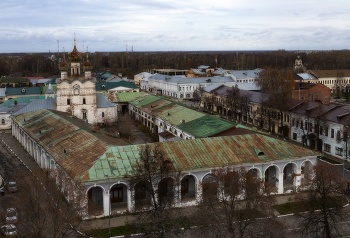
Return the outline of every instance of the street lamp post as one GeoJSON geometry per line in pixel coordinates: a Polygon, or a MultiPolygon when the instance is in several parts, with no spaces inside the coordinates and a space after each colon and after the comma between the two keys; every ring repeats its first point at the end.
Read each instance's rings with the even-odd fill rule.
{"type": "MultiPolygon", "coordinates": [[[[110,218],[111,208],[111,199],[110,192],[110,188],[108,189],[109,203],[109,234],[111,237],[111,229],[110,220],[111,216],[110,218]]],[[[108,174],[105,174],[105,178],[106,176],[108,180],[108,186],[110,186],[108,174]]]]}

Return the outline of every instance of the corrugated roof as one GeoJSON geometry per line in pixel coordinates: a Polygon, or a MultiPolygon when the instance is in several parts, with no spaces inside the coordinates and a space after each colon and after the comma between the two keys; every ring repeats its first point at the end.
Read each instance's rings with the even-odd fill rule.
{"type": "Polygon", "coordinates": [[[196,138],[203,137],[207,137],[214,134],[224,131],[230,128],[232,128],[237,125],[219,118],[214,117],[207,115],[204,116],[200,117],[185,123],[179,124],[177,127],[182,130],[196,137],[196,138]]]}
{"type": "Polygon", "coordinates": [[[85,174],[105,152],[109,146],[126,146],[128,143],[120,139],[114,137],[108,134],[93,130],[91,125],[76,118],[72,118],[70,114],[45,109],[35,111],[22,114],[13,117],[13,119],[25,132],[45,149],[65,171],[72,173],[72,177],[79,178],[85,174]],[[65,149],[67,153],[63,153],[65,149]]]}
{"type": "MultiPolygon", "coordinates": [[[[322,155],[318,152],[314,151],[280,140],[257,134],[249,134],[247,135],[231,136],[185,140],[149,144],[152,148],[156,147],[161,149],[164,153],[168,160],[172,161],[175,167],[182,171],[189,171],[226,166],[237,166],[255,163],[267,163],[280,160],[289,160],[304,157],[322,155]],[[256,151],[260,151],[265,154],[258,156],[256,151]]],[[[139,153],[146,145],[128,145],[130,146],[109,147],[107,151],[98,159],[82,178],[83,182],[102,180],[106,180],[105,173],[110,178],[122,179],[133,171],[134,165],[139,157],[139,153]]]]}

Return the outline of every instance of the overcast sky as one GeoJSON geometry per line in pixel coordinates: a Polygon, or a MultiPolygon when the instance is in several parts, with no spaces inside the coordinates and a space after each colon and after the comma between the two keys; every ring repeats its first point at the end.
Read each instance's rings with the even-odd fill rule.
{"type": "Polygon", "coordinates": [[[322,50],[343,49],[348,49],[350,42],[350,0],[245,0],[170,0],[61,0],[57,1],[45,0],[0,0],[0,52],[57,52],[57,40],[59,40],[60,53],[64,46],[66,51],[71,51],[73,47],[74,31],[76,37],[78,50],[83,51],[83,47],[89,47],[89,51],[125,51],[127,43],[130,52],[133,45],[134,51],[164,51],[239,50],[318,49],[322,50]]]}

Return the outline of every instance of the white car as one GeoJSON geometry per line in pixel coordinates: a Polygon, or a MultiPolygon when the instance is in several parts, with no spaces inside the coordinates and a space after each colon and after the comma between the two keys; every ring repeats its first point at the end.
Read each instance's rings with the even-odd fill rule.
{"type": "Polygon", "coordinates": [[[1,227],[1,228],[6,237],[14,237],[18,234],[16,226],[12,224],[8,224],[1,227]]]}
{"type": "Polygon", "coordinates": [[[16,223],[17,221],[17,216],[18,216],[17,212],[15,208],[8,208],[7,211],[6,215],[6,219],[7,223],[16,223]]]}

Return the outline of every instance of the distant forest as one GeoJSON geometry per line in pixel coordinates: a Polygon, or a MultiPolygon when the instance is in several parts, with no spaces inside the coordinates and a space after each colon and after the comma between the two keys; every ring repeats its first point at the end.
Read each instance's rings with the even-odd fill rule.
{"type": "MultiPolygon", "coordinates": [[[[96,52],[89,55],[89,59],[94,66],[94,71],[103,71],[108,70],[114,73],[122,73],[123,77],[133,78],[135,74],[155,68],[178,69],[185,69],[196,68],[200,65],[207,65],[215,67],[215,55],[217,55],[217,67],[234,70],[244,70],[269,67],[281,69],[293,69],[294,62],[297,57],[295,52],[280,50],[274,51],[230,52],[133,52],[128,54],[124,52],[113,52],[109,53],[101,52],[96,52]]],[[[59,74],[58,67],[58,60],[63,58],[63,53],[41,53],[23,54],[0,54],[0,76],[9,76],[14,72],[22,72],[24,76],[39,76],[46,77],[59,74]],[[55,56],[56,60],[51,59],[51,55],[55,56]]],[[[323,51],[307,53],[300,53],[301,58],[304,65],[307,69],[316,70],[350,69],[350,50],[337,50],[335,51],[323,51]]],[[[84,60],[86,60],[86,55],[83,56],[84,60]]],[[[68,58],[66,53],[66,59],[68,58]]]]}

